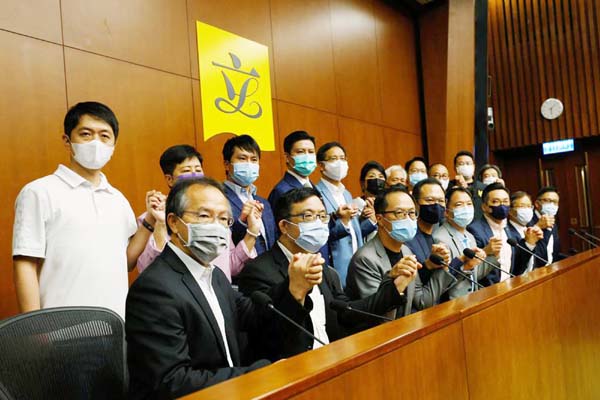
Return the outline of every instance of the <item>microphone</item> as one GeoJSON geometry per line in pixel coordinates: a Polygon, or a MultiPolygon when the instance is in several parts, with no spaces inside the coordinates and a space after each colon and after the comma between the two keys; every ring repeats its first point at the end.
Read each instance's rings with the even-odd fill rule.
{"type": "Polygon", "coordinates": [[[485,287],[478,282],[474,280],[468,275],[462,271],[447,264],[439,255],[435,254],[431,254],[429,258],[430,261],[437,265],[442,265],[449,268],[451,270],[466,279],[480,288],[481,288],[485,287]]]}
{"type": "Polygon", "coordinates": [[[253,302],[261,306],[265,306],[267,307],[302,331],[304,333],[324,346],[327,344],[325,343],[299,324],[282,312],[273,306],[272,299],[268,295],[262,292],[258,291],[254,291],[250,296],[253,302]]]}
{"type": "Polygon", "coordinates": [[[508,244],[513,247],[516,247],[524,251],[533,256],[544,263],[545,265],[549,264],[549,262],[543,258],[539,256],[525,247],[520,245],[514,238],[508,238],[507,241],[508,244]]]}
{"type": "Polygon", "coordinates": [[[346,311],[346,310],[354,312],[368,316],[377,318],[386,321],[393,321],[393,319],[388,317],[383,316],[376,314],[353,308],[347,303],[343,301],[334,299],[329,304],[330,308],[336,311],[346,311]]]}
{"type": "Polygon", "coordinates": [[[596,241],[600,241],[600,238],[591,234],[584,230],[581,230],[580,232],[587,237],[596,241]]]}
{"type": "Polygon", "coordinates": [[[505,271],[500,267],[495,264],[484,259],[476,255],[475,251],[469,248],[465,248],[462,253],[467,257],[471,259],[475,258],[481,261],[486,264],[491,266],[496,269],[500,271],[508,274],[511,278],[516,277],[516,276],[509,271],[505,271]]]}
{"type": "Polygon", "coordinates": [[[598,245],[590,240],[584,236],[578,233],[575,229],[571,228],[568,229],[569,234],[573,235],[583,240],[589,244],[594,248],[596,248],[598,245]]]}

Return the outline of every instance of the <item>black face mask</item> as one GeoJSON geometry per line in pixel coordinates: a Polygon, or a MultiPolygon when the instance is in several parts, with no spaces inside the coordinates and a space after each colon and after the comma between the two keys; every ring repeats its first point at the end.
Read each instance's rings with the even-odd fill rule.
{"type": "Polygon", "coordinates": [[[436,203],[437,204],[425,205],[419,205],[419,218],[425,222],[430,224],[434,224],[439,223],[443,220],[445,212],[445,207],[441,205],[436,203]]]}
{"type": "Polygon", "coordinates": [[[378,195],[385,187],[385,179],[373,178],[371,179],[367,179],[366,182],[366,190],[370,193],[376,195],[378,195]]]}
{"type": "Polygon", "coordinates": [[[497,206],[490,206],[491,210],[492,210],[491,215],[494,218],[498,220],[502,220],[507,218],[509,213],[510,207],[505,205],[501,205],[497,206]]]}

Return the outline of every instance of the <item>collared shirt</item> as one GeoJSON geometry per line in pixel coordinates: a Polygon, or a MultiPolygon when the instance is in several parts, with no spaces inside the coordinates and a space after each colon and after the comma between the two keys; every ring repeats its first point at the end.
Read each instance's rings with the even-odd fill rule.
{"type": "MultiPolygon", "coordinates": [[[[328,345],[329,341],[326,329],[326,315],[324,298],[318,285],[315,285],[309,295],[313,303],[313,308],[310,315],[314,330],[313,334],[322,341],[328,345]]],[[[294,255],[279,241],[276,242],[289,262],[294,255]]],[[[313,344],[313,349],[323,346],[315,340],[313,344]]]]}
{"type": "MultiPolygon", "coordinates": [[[[343,205],[346,205],[347,203],[344,197],[345,187],[340,181],[339,186],[331,183],[324,179],[321,179],[323,183],[331,193],[338,207],[338,208],[343,205]]],[[[358,242],[356,233],[353,228],[351,223],[349,223],[349,226],[344,225],[351,237],[352,251],[354,254],[358,248],[358,242]]]]}
{"type": "Polygon", "coordinates": [[[304,177],[298,174],[294,171],[291,169],[287,169],[287,172],[297,179],[304,187],[313,187],[308,177],[304,177]]]}
{"type": "Polygon", "coordinates": [[[508,238],[505,229],[507,223],[505,218],[501,223],[497,223],[488,216],[489,215],[483,214],[490,227],[493,233],[494,237],[500,238],[502,242],[502,246],[500,252],[499,260],[502,270],[500,278],[500,281],[503,281],[509,278],[510,276],[506,270],[510,272],[511,268],[512,260],[512,250],[511,246],[507,242],[508,238]]]}
{"type": "MultiPolygon", "coordinates": [[[[547,244],[547,258],[548,264],[546,265],[552,264],[553,260],[554,242],[553,236],[551,233],[547,244]]],[[[541,219],[542,215],[540,214],[538,210],[535,210],[535,214],[538,218],[538,220],[541,219]]],[[[552,231],[552,228],[546,228],[547,230],[552,231]]]]}
{"type": "Polygon", "coordinates": [[[12,256],[26,256],[44,259],[39,277],[41,308],[65,306],[101,306],[113,310],[124,318],[125,312],[125,301],[128,289],[127,247],[130,238],[137,230],[136,220],[128,201],[119,191],[110,185],[104,175],[100,173],[100,183],[96,187],[72,170],[61,164],[53,174],[31,182],[23,188],[16,199],[12,256]]]}
{"type": "Polygon", "coordinates": [[[186,254],[171,242],[170,241],[167,245],[171,248],[184,264],[189,271],[200,288],[203,294],[206,299],[219,327],[219,329],[226,351],[227,360],[230,367],[233,367],[233,363],[231,357],[225,329],[225,322],[222,311],[215,292],[212,285],[212,275],[215,267],[212,264],[207,267],[200,264],[195,260],[186,254]]]}
{"type": "MultiPolygon", "coordinates": [[[[254,196],[256,193],[256,187],[252,184],[247,187],[249,188],[244,188],[232,181],[227,180],[223,183],[232,190],[233,190],[243,204],[250,200],[254,200],[254,196]]],[[[259,229],[259,234],[266,238],[266,235],[263,221],[261,218],[259,229]]],[[[245,223],[240,220],[239,221],[243,226],[247,227],[246,223],[245,223]]]]}

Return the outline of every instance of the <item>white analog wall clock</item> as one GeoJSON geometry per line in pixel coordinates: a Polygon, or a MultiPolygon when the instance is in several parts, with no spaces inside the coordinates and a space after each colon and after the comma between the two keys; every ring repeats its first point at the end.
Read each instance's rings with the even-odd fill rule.
{"type": "Polygon", "coordinates": [[[559,99],[555,98],[548,98],[542,103],[541,108],[541,113],[544,118],[549,120],[553,120],[559,117],[563,113],[564,109],[564,105],[559,99]]]}

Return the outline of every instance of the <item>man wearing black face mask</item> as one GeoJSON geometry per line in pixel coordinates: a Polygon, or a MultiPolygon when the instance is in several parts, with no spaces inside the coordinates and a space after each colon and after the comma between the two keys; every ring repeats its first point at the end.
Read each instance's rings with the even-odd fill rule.
{"type": "Polygon", "coordinates": [[[419,270],[420,277],[423,284],[427,284],[434,271],[444,267],[432,263],[429,259],[430,254],[435,254],[441,257],[445,262],[450,263],[450,252],[446,245],[439,243],[435,243],[432,235],[435,229],[443,222],[443,218],[445,211],[445,196],[443,188],[439,181],[433,178],[427,178],[417,183],[413,188],[413,195],[417,204],[419,216],[418,219],[418,229],[414,239],[405,244],[414,253],[418,261],[425,267],[419,270]]]}
{"type": "Polygon", "coordinates": [[[503,272],[494,269],[481,283],[488,286],[510,278],[508,272],[516,275],[522,274],[528,266],[529,255],[521,249],[511,247],[506,241],[511,238],[517,240],[522,247],[526,246],[524,239],[514,234],[514,232],[507,228],[507,219],[510,209],[510,194],[507,188],[501,183],[492,183],[485,188],[482,194],[482,204],[483,218],[472,222],[466,229],[475,237],[478,248],[483,248],[488,256],[496,255],[503,272]]]}

